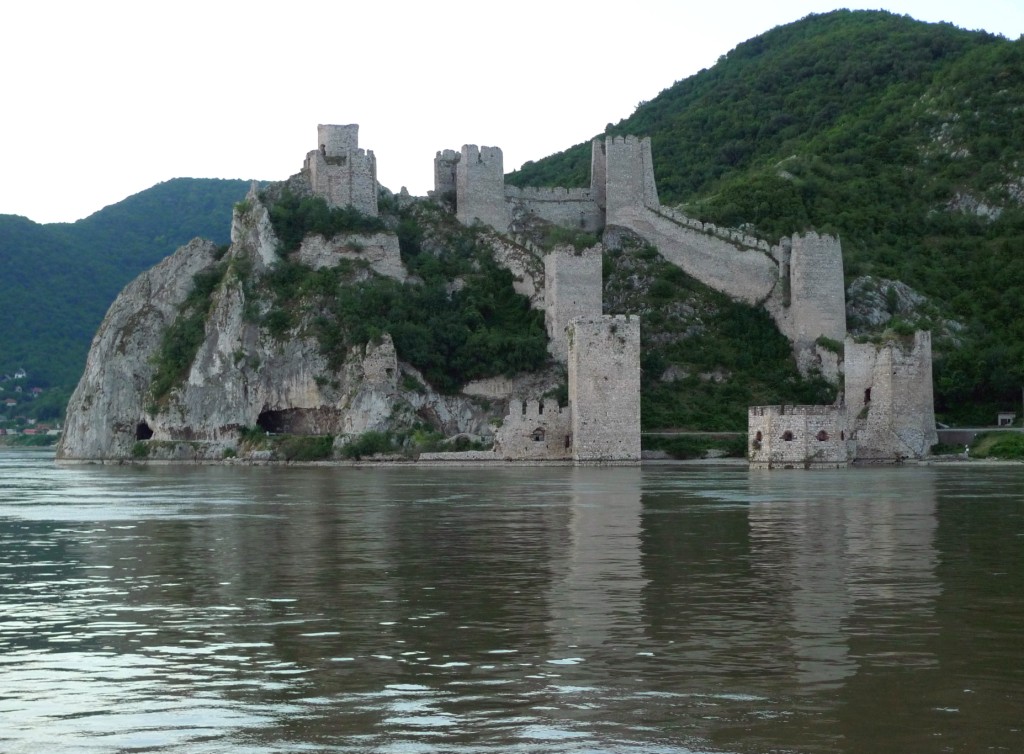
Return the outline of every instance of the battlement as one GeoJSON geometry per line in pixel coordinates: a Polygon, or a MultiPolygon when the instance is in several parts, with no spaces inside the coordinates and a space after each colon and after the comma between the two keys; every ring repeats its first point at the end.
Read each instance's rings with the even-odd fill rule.
{"type": "Polygon", "coordinates": [[[571,457],[572,438],[571,431],[571,409],[558,406],[557,401],[511,399],[509,403],[509,410],[495,436],[495,453],[505,460],[563,460],[571,457]]]}
{"type": "Polygon", "coordinates": [[[511,421],[523,421],[527,423],[531,423],[539,420],[543,417],[550,419],[554,417],[569,416],[569,407],[560,407],[556,401],[510,399],[507,419],[511,421]]]}
{"type": "Polygon", "coordinates": [[[515,201],[558,202],[594,202],[594,197],[591,189],[554,187],[525,187],[505,186],[505,198],[515,201]]]}

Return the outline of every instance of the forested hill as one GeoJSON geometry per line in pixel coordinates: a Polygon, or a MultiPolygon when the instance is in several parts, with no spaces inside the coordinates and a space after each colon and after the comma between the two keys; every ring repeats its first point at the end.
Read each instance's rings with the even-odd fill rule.
{"type": "MultiPolygon", "coordinates": [[[[876,11],[835,11],[779,27],[734,48],[713,67],[676,83],[605,133],[650,136],[661,201],[718,224],[749,227],[770,240],[808,227],[841,235],[848,281],[865,274],[902,281],[931,298],[942,315],[966,324],[966,331],[937,343],[936,381],[938,410],[954,417],[963,406],[1016,406],[1024,380],[1024,99],[1024,38],[1018,41],[876,11]]],[[[506,178],[513,185],[586,185],[589,179],[590,141],[526,166],[506,178]]]]}
{"type": "Polygon", "coordinates": [[[200,236],[225,244],[229,240],[232,205],[245,196],[249,181],[181,178],[164,182],[76,222],[40,225],[20,216],[0,215],[0,332],[0,379],[24,368],[32,386],[72,388],[81,375],[89,345],[109,305],[126,284],[192,238],[200,236]]]}

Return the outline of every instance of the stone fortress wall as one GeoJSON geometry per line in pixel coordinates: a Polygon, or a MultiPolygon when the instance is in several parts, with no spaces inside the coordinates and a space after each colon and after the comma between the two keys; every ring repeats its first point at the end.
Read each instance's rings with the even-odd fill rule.
{"type": "Polygon", "coordinates": [[[556,401],[510,399],[507,415],[495,440],[495,454],[505,460],[565,460],[571,458],[572,442],[572,432],[571,411],[568,407],[560,408],[556,401]]]}
{"type": "Polygon", "coordinates": [[[591,186],[587,189],[505,187],[501,149],[494,147],[463,146],[461,153],[446,149],[435,156],[435,193],[455,192],[458,218],[467,225],[478,220],[503,234],[516,226],[518,219],[529,214],[564,227],[598,232],[606,227],[627,229],[656,246],[662,256],[702,282],[739,300],[764,306],[793,345],[797,361],[804,375],[816,368],[833,381],[838,379],[838,359],[816,342],[822,336],[838,342],[845,337],[845,291],[840,240],[812,233],[784,238],[776,246],[738,231],[700,222],[660,203],[654,174],[650,138],[615,136],[592,141],[591,186]]]}
{"type": "Polygon", "coordinates": [[[374,152],[358,148],[358,125],[320,125],[318,127],[318,149],[307,153],[304,168],[308,172],[314,193],[325,198],[329,206],[336,207],[352,206],[368,215],[378,216],[378,186],[374,152]]]}
{"type": "MultiPolygon", "coordinates": [[[[845,292],[840,240],[812,233],[794,235],[772,245],[738,231],[703,223],[659,203],[649,139],[626,136],[593,141],[590,189],[506,188],[501,148],[469,145],[436,153],[435,192],[443,197],[454,192],[457,218],[464,224],[480,222],[504,234],[523,216],[532,215],[564,227],[592,230],[623,227],[654,245],[664,257],[700,281],[736,299],[763,305],[792,344],[802,372],[817,370],[837,381],[844,365],[834,346],[846,337],[845,292]]],[[[601,315],[601,246],[579,254],[560,249],[545,259],[545,317],[553,356],[568,363],[570,406],[547,411],[541,401],[513,402],[496,440],[505,458],[572,458],[577,461],[639,461],[639,319],[601,315]]],[[[749,412],[750,460],[756,465],[808,466],[841,464],[851,460],[893,460],[924,456],[936,441],[932,395],[930,334],[918,333],[909,347],[894,341],[880,346],[845,340],[845,404],[810,407],[752,407],[749,412]]],[[[357,149],[358,126],[318,126],[321,148],[309,154],[306,163],[314,191],[336,206],[350,204],[375,216],[377,184],[373,153],[357,149]]]]}
{"type": "Polygon", "coordinates": [[[938,439],[935,424],[932,376],[931,336],[929,332],[918,331],[910,342],[891,340],[881,343],[858,343],[848,337],[844,344],[844,400],[837,406],[753,406],[748,411],[748,457],[753,467],[773,468],[829,466],[854,461],[862,463],[890,463],[927,456],[938,439]],[[845,460],[830,447],[838,429],[845,448],[845,460]]]}
{"type": "Polygon", "coordinates": [[[781,405],[777,406],[755,406],[748,409],[749,455],[750,465],[755,468],[831,468],[845,466],[850,461],[846,412],[842,407],[832,406],[781,405]]]}

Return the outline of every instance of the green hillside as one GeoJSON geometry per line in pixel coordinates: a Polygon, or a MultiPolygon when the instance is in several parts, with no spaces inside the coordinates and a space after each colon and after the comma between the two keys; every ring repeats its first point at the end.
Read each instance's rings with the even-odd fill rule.
{"type": "Polygon", "coordinates": [[[22,368],[29,374],[27,384],[67,391],[75,385],[82,372],[89,345],[109,305],[127,283],[193,237],[202,236],[224,244],[229,240],[232,205],[244,196],[250,184],[246,180],[178,179],[164,182],[77,222],[40,225],[20,216],[0,215],[0,302],[0,379],[22,368]]]}
{"type": "MultiPolygon", "coordinates": [[[[840,11],[805,18],[741,44],[710,69],[675,84],[606,132],[650,136],[661,201],[721,225],[742,226],[768,239],[810,228],[837,233],[843,241],[847,280],[866,274],[905,282],[931,299],[936,313],[967,325],[955,338],[936,338],[937,410],[952,418],[989,420],[996,407],[1017,406],[1024,375],[1024,181],[1024,42],[874,11],[840,11]]],[[[589,142],[528,165],[506,177],[513,185],[585,185],[589,178],[589,142]]]]}

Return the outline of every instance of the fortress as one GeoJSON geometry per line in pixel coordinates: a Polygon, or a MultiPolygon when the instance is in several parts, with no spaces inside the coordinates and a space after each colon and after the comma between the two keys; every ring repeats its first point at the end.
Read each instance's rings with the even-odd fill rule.
{"type": "MultiPolygon", "coordinates": [[[[839,239],[810,232],[785,238],[773,245],[739,231],[703,223],[659,203],[649,138],[615,136],[595,139],[591,146],[591,184],[589,188],[522,188],[506,186],[501,148],[471,145],[436,152],[434,197],[454,200],[456,216],[463,224],[483,223],[501,234],[516,234],[532,217],[564,227],[604,234],[605,243],[614,244],[628,231],[654,246],[663,257],[703,283],[735,299],[764,307],[790,342],[802,374],[819,373],[834,383],[846,379],[836,406],[761,406],[749,408],[749,460],[753,466],[776,467],[836,466],[855,461],[894,461],[925,456],[936,441],[932,395],[930,334],[918,332],[911,343],[859,344],[847,338],[842,250],[839,239]]],[[[570,406],[559,407],[552,401],[510,396],[509,412],[495,438],[495,454],[510,460],[571,459],[580,462],[639,461],[639,318],[602,316],[601,245],[578,254],[559,249],[545,258],[544,311],[552,356],[568,364],[570,406]]],[[[318,126],[320,148],[307,156],[306,165],[313,191],[335,206],[351,205],[375,216],[377,187],[374,154],[357,148],[357,126],[318,126]]]]}

